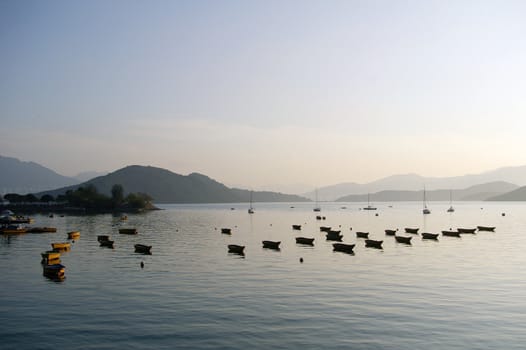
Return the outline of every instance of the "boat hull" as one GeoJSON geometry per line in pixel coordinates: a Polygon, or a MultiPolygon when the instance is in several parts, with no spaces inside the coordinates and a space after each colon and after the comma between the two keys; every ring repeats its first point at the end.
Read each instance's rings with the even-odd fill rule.
{"type": "Polygon", "coordinates": [[[264,240],[266,241],[262,241],[263,248],[274,249],[274,250],[278,250],[280,249],[279,247],[281,242],[279,241],[272,241],[264,240]]]}
{"type": "Polygon", "coordinates": [[[299,244],[310,245],[314,245],[314,238],[298,237],[296,237],[296,243],[299,244]]]}
{"type": "Polygon", "coordinates": [[[395,238],[398,243],[411,244],[411,241],[412,237],[399,236],[395,236],[395,238]]]}
{"type": "Polygon", "coordinates": [[[337,251],[347,253],[349,254],[354,253],[353,248],[354,250],[355,244],[348,244],[338,243],[334,243],[333,246],[333,251],[337,251]]]}
{"type": "Polygon", "coordinates": [[[151,250],[152,246],[145,245],[141,244],[134,244],[135,252],[145,254],[151,254],[151,250]]]}
{"type": "Polygon", "coordinates": [[[379,240],[372,240],[369,239],[365,240],[365,246],[368,247],[380,249],[382,249],[382,245],[383,241],[379,240]]]}

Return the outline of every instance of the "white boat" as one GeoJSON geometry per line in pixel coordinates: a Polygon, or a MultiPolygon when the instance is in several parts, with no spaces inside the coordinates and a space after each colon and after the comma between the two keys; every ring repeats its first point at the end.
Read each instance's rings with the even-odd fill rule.
{"type": "Polygon", "coordinates": [[[315,193],[315,207],[313,209],[314,212],[320,212],[321,210],[321,208],[318,203],[318,191],[316,188],[315,193]]]}
{"type": "Polygon", "coordinates": [[[368,192],[368,203],[367,207],[364,207],[363,210],[377,210],[377,208],[373,206],[370,205],[370,195],[368,192]]]}
{"type": "Polygon", "coordinates": [[[250,194],[250,206],[248,210],[249,215],[250,214],[253,214],[255,212],[252,204],[253,202],[252,198],[253,196],[253,191],[251,191],[250,194]]]}
{"type": "Polygon", "coordinates": [[[450,206],[447,210],[447,212],[454,212],[455,210],[452,205],[452,192],[450,189],[450,206]]]}
{"type": "Polygon", "coordinates": [[[426,197],[426,191],[424,186],[423,197],[423,214],[429,214],[431,213],[430,209],[427,208],[426,197]]]}

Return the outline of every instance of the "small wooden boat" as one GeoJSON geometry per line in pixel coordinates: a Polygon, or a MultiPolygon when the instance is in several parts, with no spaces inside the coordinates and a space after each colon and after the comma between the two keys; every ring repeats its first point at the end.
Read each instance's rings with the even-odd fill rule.
{"type": "Polygon", "coordinates": [[[310,245],[314,245],[314,238],[298,237],[296,237],[296,243],[299,244],[310,245]]]}
{"type": "Polygon", "coordinates": [[[233,244],[229,244],[231,245],[228,245],[228,251],[229,253],[233,253],[237,254],[244,255],[244,252],[245,246],[237,245],[233,244]]]}
{"type": "Polygon", "coordinates": [[[316,216],[316,220],[322,220],[322,216],[318,215],[316,216]]]}
{"type": "Polygon", "coordinates": [[[457,228],[457,231],[462,234],[474,234],[476,230],[476,228],[457,228]]]}
{"type": "Polygon", "coordinates": [[[52,249],[58,251],[65,250],[69,250],[71,246],[69,242],[59,242],[55,243],[51,243],[52,249]]]}
{"type": "Polygon", "coordinates": [[[408,233],[417,234],[419,230],[419,228],[405,228],[405,232],[408,233]]]}
{"type": "Polygon", "coordinates": [[[399,229],[394,230],[390,229],[386,229],[385,232],[385,234],[390,236],[394,236],[398,230],[399,229]]]}
{"type": "Polygon", "coordinates": [[[460,237],[460,233],[457,231],[451,231],[445,230],[441,232],[443,236],[460,237]]]}
{"type": "Polygon", "coordinates": [[[262,240],[263,248],[273,249],[278,250],[281,242],[279,241],[272,241],[264,240],[263,242],[262,240]]]}
{"type": "Polygon", "coordinates": [[[481,226],[477,226],[478,231],[483,231],[494,232],[494,231],[496,227],[481,226]]]}
{"type": "Polygon", "coordinates": [[[330,230],[326,232],[329,234],[334,235],[339,235],[341,232],[341,230],[330,230]]]}
{"type": "Polygon", "coordinates": [[[376,240],[366,239],[365,242],[365,246],[367,247],[371,247],[381,249],[383,241],[381,240],[376,240]]]}
{"type": "Polygon", "coordinates": [[[100,242],[100,246],[103,247],[114,248],[114,242],[115,241],[107,239],[109,240],[98,241],[100,242]]]}
{"type": "Polygon", "coordinates": [[[65,266],[60,264],[54,264],[50,265],[45,265],[43,268],[43,275],[46,277],[54,279],[61,279],[65,278],[65,266]]]}
{"type": "Polygon", "coordinates": [[[145,254],[151,254],[151,250],[152,246],[150,246],[142,244],[134,244],[135,252],[145,254]]]}
{"type": "Polygon", "coordinates": [[[333,245],[333,251],[336,251],[348,253],[353,253],[353,250],[355,246],[355,244],[354,244],[335,243],[333,245]]]}
{"type": "Polygon", "coordinates": [[[341,241],[343,237],[344,236],[338,233],[331,234],[329,231],[326,235],[326,239],[328,240],[337,241],[341,241]]]}
{"type": "Polygon", "coordinates": [[[321,232],[329,232],[331,229],[331,227],[323,226],[321,226],[320,229],[321,232]]]}
{"type": "Polygon", "coordinates": [[[229,228],[221,228],[221,233],[224,234],[231,234],[231,229],[229,228]]]}
{"type": "Polygon", "coordinates": [[[97,238],[98,242],[108,241],[110,237],[109,235],[98,235],[97,238]]]}
{"type": "Polygon", "coordinates": [[[68,237],[68,239],[76,239],[80,237],[80,231],[72,231],[67,233],[68,237]]]}
{"type": "Polygon", "coordinates": [[[119,231],[120,234],[126,234],[133,235],[138,234],[138,230],[135,228],[120,228],[119,231]]]}
{"type": "Polygon", "coordinates": [[[395,235],[395,237],[396,241],[400,243],[411,244],[411,241],[412,237],[399,236],[395,235]]]}
{"type": "Polygon", "coordinates": [[[27,231],[27,229],[23,227],[13,226],[14,225],[9,225],[9,226],[1,228],[0,227],[0,232],[4,234],[19,234],[26,233],[27,231]]]}
{"type": "Polygon", "coordinates": [[[41,252],[42,260],[46,262],[48,261],[55,260],[60,258],[60,252],[52,251],[47,251],[42,253],[41,252]]]}
{"type": "Polygon", "coordinates": [[[292,225],[293,230],[301,230],[301,225],[292,225]]]}
{"type": "Polygon", "coordinates": [[[369,232],[363,232],[357,231],[356,233],[356,237],[359,238],[368,238],[369,232]]]}
{"type": "Polygon", "coordinates": [[[422,234],[421,232],[422,239],[430,239],[437,240],[439,234],[436,234],[423,232],[422,234]]]}
{"type": "Polygon", "coordinates": [[[57,231],[57,228],[53,227],[32,227],[28,229],[28,232],[33,233],[52,233],[57,231]]]}

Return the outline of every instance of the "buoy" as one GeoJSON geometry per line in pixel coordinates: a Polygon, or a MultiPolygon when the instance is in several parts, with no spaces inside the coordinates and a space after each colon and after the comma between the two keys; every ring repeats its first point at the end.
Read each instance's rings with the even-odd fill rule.
{"type": "Polygon", "coordinates": [[[144,268],[144,262],[141,261],[141,265],[140,263],[141,268],[144,268]]]}
{"type": "Polygon", "coordinates": [[[377,212],[375,215],[375,216],[379,216],[377,212]]]}
{"type": "Polygon", "coordinates": [[[502,213],[502,216],[505,216],[505,213],[502,213]]]}
{"type": "Polygon", "coordinates": [[[304,263],[302,262],[304,261],[302,257],[300,257],[300,261],[299,259],[300,263],[304,263]]]}

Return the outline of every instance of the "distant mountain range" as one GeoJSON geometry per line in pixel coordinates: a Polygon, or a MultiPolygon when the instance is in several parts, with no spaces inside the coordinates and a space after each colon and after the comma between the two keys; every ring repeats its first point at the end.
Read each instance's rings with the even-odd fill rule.
{"type": "MultiPolygon", "coordinates": [[[[54,195],[63,194],[67,191],[91,184],[95,186],[99,192],[110,195],[113,184],[121,184],[126,193],[135,192],[147,193],[153,198],[155,203],[225,203],[250,202],[250,190],[230,188],[202,174],[193,173],[186,176],[174,173],[165,169],[148,166],[131,165],[106,175],[95,178],[81,184],[44,192],[37,195],[49,194],[54,195]]],[[[308,201],[308,199],[295,195],[289,195],[280,193],[263,191],[255,191],[252,196],[254,202],[295,202],[308,201]]]]}
{"type": "MultiPolygon", "coordinates": [[[[351,195],[356,195],[386,191],[422,191],[424,187],[429,190],[449,190],[464,189],[472,186],[495,182],[506,182],[522,186],[526,185],[526,166],[519,166],[517,167],[505,167],[483,173],[460,176],[439,178],[435,177],[425,177],[414,174],[409,174],[395,175],[384,178],[368,183],[361,184],[355,183],[344,183],[323,187],[318,189],[318,200],[323,201],[333,201],[344,196],[351,195]]],[[[306,193],[302,195],[306,197],[314,200],[316,195],[314,191],[306,193]]]]}
{"type": "MultiPolygon", "coordinates": [[[[488,200],[492,198],[518,189],[518,186],[507,182],[493,182],[474,186],[465,189],[449,190],[438,190],[426,191],[426,201],[450,201],[450,195],[453,201],[481,201],[488,200]]],[[[373,202],[408,201],[423,201],[423,190],[417,191],[401,191],[388,190],[369,194],[369,200],[373,202]]],[[[367,202],[368,198],[368,194],[362,195],[351,195],[338,198],[337,201],[342,202],[367,202]]],[[[524,198],[526,198],[526,192],[524,198]]]]}
{"type": "Polygon", "coordinates": [[[80,182],[73,178],[64,176],[57,173],[52,170],[33,162],[25,162],[15,158],[0,156],[0,193],[17,193],[21,194],[32,193],[51,189],[59,187],[73,185],[80,182]]]}
{"type": "MultiPolygon", "coordinates": [[[[195,173],[188,175],[180,175],[164,169],[144,166],[129,166],[106,175],[94,172],[87,172],[77,175],[78,179],[61,175],[37,163],[21,161],[15,158],[0,156],[0,195],[11,192],[20,194],[33,193],[41,194],[48,193],[56,195],[70,189],[74,189],[81,185],[94,184],[100,192],[108,194],[114,184],[122,184],[126,192],[144,192],[152,196],[157,203],[210,203],[247,202],[250,197],[250,191],[237,188],[230,188],[204,175],[195,173]]],[[[518,187],[526,184],[526,166],[502,168],[478,174],[444,178],[424,177],[415,174],[395,175],[365,184],[345,183],[319,188],[318,193],[318,201],[356,201],[365,202],[369,192],[371,201],[422,201],[424,184],[426,188],[427,199],[431,201],[448,201],[451,189],[454,201],[469,200],[521,201],[526,201],[526,187],[518,187]]],[[[300,196],[268,191],[253,191],[253,202],[291,202],[315,199],[315,191],[300,196]]]]}

